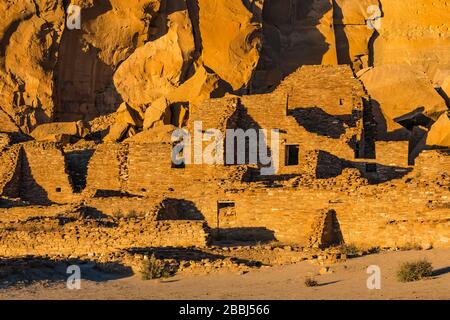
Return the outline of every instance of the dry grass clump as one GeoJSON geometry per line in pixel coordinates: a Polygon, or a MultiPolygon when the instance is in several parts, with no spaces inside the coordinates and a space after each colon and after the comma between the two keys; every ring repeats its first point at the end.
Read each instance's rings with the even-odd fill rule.
{"type": "Polygon", "coordinates": [[[165,278],[169,277],[171,274],[169,266],[162,260],[157,259],[153,253],[152,256],[147,259],[143,260],[140,272],[141,272],[141,276],[142,280],[147,280],[165,278]]]}
{"type": "Polygon", "coordinates": [[[340,252],[343,254],[347,255],[348,257],[357,256],[361,251],[358,247],[353,244],[342,244],[340,247],[340,252]]]}
{"type": "Polygon", "coordinates": [[[399,248],[399,250],[404,251],[410,251],[415,250],[417,251],[422,249],[421,245],[420,245],[416,243],[409,243],[409,242],[399,248]]]}
{"type": "Polygon", "coordinates": [[[418,260],[420,261],[409,262],[403,263],[400,267],[399,271],[397,273],[397,279],[401,282],[408,282],[417,281],[432,276],[433,271],[432,264],[426,260],[418,260]]]}
{"type": "Polygon", "coordinates": [[[315,277],[310,276],[305,279],[304,283],[306,287],[316,287],[320,284],[313,278],[315,277]]]}

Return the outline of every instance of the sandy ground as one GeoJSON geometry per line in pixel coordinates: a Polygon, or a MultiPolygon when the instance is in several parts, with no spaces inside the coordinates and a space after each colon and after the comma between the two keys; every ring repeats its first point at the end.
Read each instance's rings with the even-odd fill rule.
{"type": "Polygon", "coordinates": [[[98,282],[83,280],[80,290],[69,290],[63,282],[46,286],[41,283],[37,283],[21,288],[12,288],[0,290],[0,299],[191,299],[352,299],[441,299],[450,300],[450,249],[435,249],[426,251],[388,252],[353,259],[332,266],[333,274],[317,275],[320,268],[307,261],[292,265],[267,268],[252,271],[245,274],[237,274],[226,272],[204,275],[179,275],[166,280],[143,281],[137,276],[114,280],[98,282]],[[427,258],[433,265],[436,274],[431,278],[412,283],[399,283],[396,278],[396,272],[401,262],[427,258]],[[378,265],[381,269],[381,290],[368,290],[366,283],[369,276],[366,271],[369,265],[378,265]],[[316,275],[315,279],[319,282],[319,286],[307,288],[304,284],[305,277],[312,274],[316,275]]]}

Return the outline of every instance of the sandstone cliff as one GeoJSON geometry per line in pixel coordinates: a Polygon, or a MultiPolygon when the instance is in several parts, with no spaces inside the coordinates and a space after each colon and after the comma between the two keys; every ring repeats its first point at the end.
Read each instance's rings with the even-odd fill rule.
{"type": "Polygon", "coordinates": [[[238,90],[246,86],[258,61],[259,33],[261,26],[260,16],[254,4],[239,1],[143,0],[122,1],[116,0],[86,1],[72,1],[81,8],[81,29],[71,29],[65,23],[69,18],[68,3],[61,0],[41,0],[30,2],[0,0],[0,11],[6,15],[0,23],[0,109],[1,131],[15,131],[19,129],[28,134],[39,124],[54,121],[92,120],[96,117],[115,112],[123,101],[136,108],[145,109],[160,97],[170,97],[170,102],[197,102],[199,97],[206,98],[221,85],[226,90],[238,90]]]}
{"type": "MultiPolygon", "coordinates": [[[[392,70],[413,70],[421,84],[424,101],[430,93],[440,106],[437,114],[431,118],[434,122],[444,110],[442,99],[434,94],[433,85],[448,104],[450,76],[450,1],[446,0],[408,2],[393,0],[153,0],[75,0],[70,3],[81,8],[80,29],[69,28],[67,21],[74,17],[68,12],[70,1],[56,0],[36,0],[32,2],[16,0],[0,0],[0,10],[3,16],[0,22],[0,131],[31,133],[38,125],[49,122],[94,121],[103,130],[114,123],[119,134],[130,129],[130,124],[120,123],[121,116],[107,116],[116,112],[124,102],[144,120],[146,111],[163,98],[167,100],[168,107],[165,116],[174,126],[183,122],[188,105],[197,105],[211,96],[222,96],[227,92],[241,94],[271,91],[287,76],[303,65],[330,64],[350,64],[356,72],[365,72],[370,66],[381,67],[392,64],[392,70]]],[[[388,72],[384,72],[382,80],[375,71],[366,85],[370,94],[380,101],[389,100],[384,90],[373,89],[385,86],[381,81],[397,81],[388,72]]],[[[410,105],[410,100],[404,99],[392,109],[389,103],[382,104],[381,109],[398,117],[417,109],[418,105],[410,105]]],[[[134,130],[141,130],[142,126],[137,126],[134,130]]]]}

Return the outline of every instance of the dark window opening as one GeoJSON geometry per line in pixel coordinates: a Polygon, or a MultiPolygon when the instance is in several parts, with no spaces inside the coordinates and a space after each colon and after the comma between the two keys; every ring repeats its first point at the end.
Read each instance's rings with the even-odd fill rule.
{"type": "Polygon", "coordinates": [[[361,146],[360,142],[356,142],[354,150],[354,157],[355,159],[359,159],[360,158],[361,150],[361,146]]]}
{"type": "Polygon", "coordinates": [[[62,192],[62,188],[58,187],[54,190],[58,193],[61,193],[62,192]]]}
{"type": "Polygon", "coordinates": [[[285,165],[287,166],[291,166],[298,165],[299,163],[299,145],[287,145],[286,148],[286,154],[285,165]]]}
{"type": "Polygon", "coordinates": [[[219,209],[229,207],[235,207],[235,203],[232,201],[219,201],[218,203],[218,207],[219,209]]]}
{"type": "Polygon", "coordinates": [[[81,193],[86,188],[87,182],[88,166],[91,159],[94,153],[94,150],[90,149],[88,150],[84,150],[70,151],[65,153],[64,156],[67,170],[72,187],[74,193],[81,193]]]}

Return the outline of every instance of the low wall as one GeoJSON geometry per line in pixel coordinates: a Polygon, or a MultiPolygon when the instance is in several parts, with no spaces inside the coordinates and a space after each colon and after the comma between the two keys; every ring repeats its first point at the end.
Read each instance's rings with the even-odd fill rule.
{"type": "Polygon", "coordinates": [[[150,221],[140,218],[122,219],[118,222],[101,222],[93,220],[79,220],[66,222],[61,226],[62,219],[48,217],[31,221],[22,221],[18,223],[2,223],[0,233],[0,256],[7,257],[29,255],[49,255],[80,256],[90,254],[101,254],[134,248],[159,247],[204,247],[207,242],[207,235],[203,221],[150,221]]]}

